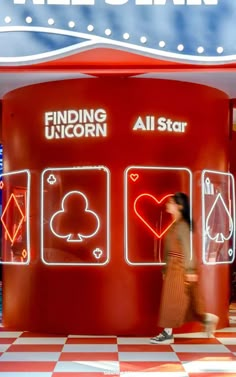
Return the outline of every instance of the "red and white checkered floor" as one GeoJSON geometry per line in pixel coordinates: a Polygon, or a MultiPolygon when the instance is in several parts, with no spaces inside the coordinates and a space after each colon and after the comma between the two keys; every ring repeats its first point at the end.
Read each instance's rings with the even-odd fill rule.
{"type": "Polygon", "coordinates": [[[5,331],[4,328],[0,328],[0,377],[7,377],[91,377],[112,376],[135,377],[207,377],[236,376],[236,309],[230,310],[230,327],[216,331],[215,337],[207,338],[204,333],[184,334],[176,335],[174,345],[155,345],[149,344],[149,338],[93,337],[87,337],[75,335],[64,336],[57,336],[46,334],[38,334],[26,332],[5,331]]]}

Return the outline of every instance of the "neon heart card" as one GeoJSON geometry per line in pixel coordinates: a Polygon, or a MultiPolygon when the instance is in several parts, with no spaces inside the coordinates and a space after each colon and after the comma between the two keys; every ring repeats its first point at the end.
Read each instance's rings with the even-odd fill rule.
{"type": "MultiPolygon", "coordinates": [[[[166,204],[170,196],[179,191],[185,192],[190,197],[190,206],[192,209],[192,175],[190,170],[186,168],[178,168],[138,166],[130,166],[125,170],[124,179],[125,184],[124,189],[125,201],[124,199],[125,249],[125,258],[128,263],[134,265],[164,265],[164,259],[163,252],[164,238],[166,233],[173,223],[173,220],[170,214],[166,212],[166,204]]],[[[192,238],[190,243],[192,244],[192,238]]]]}

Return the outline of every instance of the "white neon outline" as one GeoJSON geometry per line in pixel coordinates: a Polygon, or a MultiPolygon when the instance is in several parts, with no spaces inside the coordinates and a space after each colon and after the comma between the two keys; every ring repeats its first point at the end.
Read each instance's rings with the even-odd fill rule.
{"type": "MultiPolygon", "coordinates": [[[[125,260],[127,264],[134,266],[147,266],[156,265],[160,266],[165,265],[165,263],[151,262],[133,262],[129,260],[129,256],[128,249],[129,248],[128,241],[128,186],[129,172],[131,169],[150,170],[183,171],[189,173],[189,193],[190,215],[192,219],[192,171],[185,167],[168,167],[140,166],[134,165],[126,168],[124,172],[124,236],[125,234],[124,240],[124,244],[125,260]]],[[[193,245],[192,247],[193,240],[193,236],[191,231],[190,234],[190,260],[192,260],[193,254],[193,245]]]]}
{"type": "Polygon", "coordinates": [[[98,231],[100,227],[100,221],[98,215],[93,211],[88,209],[89,207],[88,199],[87,199],[86,195],[81,192],[82,191],[77,191],[73,190],[73,191],[68,192],[63,198],[61,202],[61,207],[62,209],[54,213],[55,214],[51,217],[50,224],[50,228],[52,232],[56,237],[61,238],[67,238],[67,242],[83,242],[83,238],[92,238],[98,231]],[[78,238],[79,239],[73,240],[75,239],[71,239],[71,234],[63,236],[54,231],[52,223],[53,223],[55,217],[61,213],[65,213],[64,203],[69,196],[74,194],[78,194],[81,195],[84,199],[86,204],[85,208],[85,212],[89,213],[96,217],[97,222],[97,226],[94,232],[87,236],[79,233],[77,234],[78,238]]]}
{"type": "Polygon", "coordinates": [[[153,57],[164,57],[171,60],[183,62],[194,62],[200,64],[220,64],[231,63],[236,61],[236,54],[221,56],[200,56],[166,51],[140,46],[125,42],[90,34],[55,28],[55,29],[45,27],[23,26],[4,26],[0,28],[0,32],[11,32],[26,31],[60,35],[67,36],[71,36],[77,38],[86,39],[86,41],[52,51],[33,55],[14,57],[0,57],[0,64],[2,63],[12,65],[19,65],[19,63],[28,63],[48,61],[58,56],[63,57],[70,55],[74,52],[75,53],[87,50],[91,47],[107,47],[117,48],[118,50],[131,52],[136,51],[142,55],[153,57]]]}
{"type": "MultiPolygon", "coordinates": [[[[202,260],[204,264],[209,265],[231,264],[234,262],[235,258],[235,187],[234,178],[232,174],[228,172],[224,172],[213,170],[208,170],[206,169],[202,171],[201,178],[201,187],[202,209],[202,260]],[[205,235],[206,237],[208,232],[207,232],[205,227],[206,221],[204,220],[205,218],[206,213],[205,202],[205,175],[207,174],[211,174],[227,176],[229,179],[230,177],[232,193],[232,198],[230,198],[232,203],[232,216],[231,216],[233,223],[232,245],[232,261],[230,261],[210,262],[206,260],[205,239],[205,235]]],[[[230,252],[231,248],[227,251],[230,252]]]]}
{"type": "Polygon", "coordinates": [[[102,266],[107,265],[110,261],[110,236],[111,232],[110,227],[110,170],[105,166],[79,166],[75,167],[63,167],[47,168],[42,171],[41,176],[41,222],[40,227],[41,241],[40,254],[42,262],[46,265],[51,266],[102,266]],[[47,184],[44,180],[44,176],[48,171],[52,172],[57,171],[67,171],[69,170],[73,171],[80,170],[102,170],[106,172],[106,188],[107,192],[106,199],[106,220],[107,224],[106,229],[106,260],[102,263],[98,263],[97,260],[92,263],[74,263],[70,262],[68,263],[54,262],[50,263],[44,259],[44,183],[47,184]]]}
{"type": "Polygon", "coordinates": [[[14,171],[6,173],[0,174],[0,178],[12,175],[26,173],[27,177],[27,186],[26,191],[27,189],[26,202],[26,236],[27,254],[27,258],[25,262],[18,262],[0,261],[0,264],[9,265],[29,265],[31,257],[30,246],[30,220],[29,222],[30,216],[30,196],[31,178],[30,171],[27,169],[24,170],[14,171]]]}

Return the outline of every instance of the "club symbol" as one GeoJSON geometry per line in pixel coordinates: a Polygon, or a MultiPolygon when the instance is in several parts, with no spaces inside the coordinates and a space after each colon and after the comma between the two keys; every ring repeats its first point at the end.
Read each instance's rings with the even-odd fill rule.
{"type": "Polygon", "coordinates": [[[61,204],[61,209],[53,214],[50,221],[50,228],[52,232],[55,236],[61,238],[65,238],[69,242],[81,242],[85,239],[93,237],[98,231],[100,227],[100,221],[98,215],[93,211],[89,209],[89,203],[87,198],[85,194],[79,191],[69,191],[63,198],[61,204]]]}
{"type": "Polygon", "coordinates": [[[96,259],[100,259],[103,253],[101,249],[97,248],[93,251],[93,254],[96,259]]]}
{"type": "Polygon", "coordinates": [[[55,174],[50,174],[48,178],[47,177],[47,182],[51,185],[55,184],[56,183],[56,179],[54,175],[55,174]]]}

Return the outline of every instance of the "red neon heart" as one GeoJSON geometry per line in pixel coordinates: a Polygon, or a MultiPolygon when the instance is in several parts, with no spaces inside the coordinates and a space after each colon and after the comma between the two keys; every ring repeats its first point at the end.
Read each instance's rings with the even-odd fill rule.
{"type": "Polygon", "coordinates": [[[147,194],[141,194],[135,199],[134,206],[134,210],[139,219],[142,221],[157,238],[162,238],[162,237],[175,221],[170,220],[169,215],[170,214],[167,214],[165,223],[161,228],[159,232],[155,229],[150,218],[146,212],[145,214],[145,208],[147,208],[147,205],[151,203],[153,210],[157,209],[157,212],[161,210],[161,206],[163,206],[168,198],[173,195],[171,194],[166,195],[159,200],[155,197],[153,195],[147,194]]]}
{"type": "Polygon", "coordinates": [[[135,174],[134,173],[130,174],[130,177],[134,183],[139,177],[139,174],[135,174]]]}

